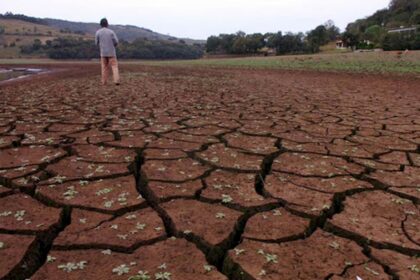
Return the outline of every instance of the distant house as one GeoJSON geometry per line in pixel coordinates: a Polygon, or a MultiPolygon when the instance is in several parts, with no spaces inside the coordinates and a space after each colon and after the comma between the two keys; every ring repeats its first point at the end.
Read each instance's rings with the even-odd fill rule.
{"type": "Polygon", "coordinates": [[[401,26],[398,28],[390,29],[389,28],[388,33],[416,33],[420,28],[420,26],[415,26],[407,27],[401,26]]]}
{"type": "Polygon", "coordinates": [[[374,43],[369,40],[364,40],[361,42],[367,45],[374,45],[372,44],[374,43]]]}
{"type": "Polygon", "coordinates": [[[258,49],[258,53],[263,55],[266,56],[272,56],[276,55],[276,50],[273,48],[264,47],[259,50],[258,49]]]}
{"type": "Polygon", "coordinates": [[[343,40],[339,39],[336,41],[336,49],[347,49],[347,45],[346,44],[343,40]]]}

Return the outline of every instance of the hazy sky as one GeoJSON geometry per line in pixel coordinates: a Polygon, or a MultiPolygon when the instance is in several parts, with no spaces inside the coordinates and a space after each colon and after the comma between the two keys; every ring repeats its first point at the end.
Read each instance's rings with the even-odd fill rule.
{"type": "Polygon", "coordinates": [[[106,16],[112,24],[129,24],[148,28],[160,33],[181,37],[188,37],[198,39],[204,39],[211,35],[222,33],[231,33],[241,30],[247,33],[260,32],[290,31],[294,32],[307,31],[331,18],[342,30],[350,22],[369,15],[379,9],[385,8],[391,0],[146,0],[73,0],[69,1],[57,0],[0,0],[0,14],[9,11],[39,17],[47,17],[86,22],[96,22],[102,17],[106,16]]]}

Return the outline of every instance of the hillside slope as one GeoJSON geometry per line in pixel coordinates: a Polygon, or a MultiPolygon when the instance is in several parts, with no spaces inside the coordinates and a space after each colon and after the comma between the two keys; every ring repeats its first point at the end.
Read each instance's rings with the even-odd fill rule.
{"type": "MultiPolygon", "coordinates": [[[[135,26],[125,25],[110,25],[110,28],[114,30],[119,38],[126,41],[131,42],[137,39],[141,38],[145,38],[151,40],[177,40],[177,38],[155,32],[151,30],[135,26]]],[[[45,20],[48,26],[63,30],[68,30],[74,32],[82,32],[82,33],[94,35],[99,26],[98,23],[93,23],[75,22],[63,20],[47,18],[43,20],[45,20]]]]}
{"type": "Polygon", "coordinates": [[[87,34],[78,34],[58,29],[54,27],[43,24],[17,19],[10,19],[0,18],[0,58],[13,58],[21,56],[20,47],[31,45],[38,39],[43,45],[48,41],[52,41],[57,38],[63,37],[87,40],[94,38],[93,35],[87,34]]]}
{"type": "MultiPolygon", "coordinates": [[[[5,15],[0,14],[0,20],[20,20],[19,26],[24,22],[28,26],[27,29],[37,28],[37,30],[42,30],[48,27],[53,29],[58,32],[63,33],[76,34],[89,36],[93,36],[99,27],[99,23],[94,23],[76,22],[58,19],[48,18],[39,18],[23,15],[9,13],[3,14],[5,15]]],[[[117,25],[119,24],[110,26],[121,40],[132,42],[137,39],[159,40],[168,41],[175,41],[184,40],[187,44],[202,43],[206,41],[186,38],[177,38],[172,36],[166,35],[141,27],[130,25],[117,25]]]]}
{"type": "MultiPolygon", "coordinates": [[[[68,47],[75,48],[85,45],[85,40],[93,40],[95,33],[99,27],[99,23],[93,23],[75,22],[57,19],[45,18],[38,18],[17,14],[7,13],[4,15],[0,14],[0,58],[35,57],[45,57],[47,50],[53,45],[57,48],[64,48],[63,43],[68,47]]],[[[189,39],[182,39],[158,33],[148,29],[135,26],[125,25],[111,25],[110,27],[114,30],[121,41],[121,47],[134,58],[195,58],[200,54],[196,50],[201,48],[194,45],[196,44],[204,44],[205,41],[189,39]],[[146,41],[150,43],[145,44],[146,41]]],[[[92,56],[84,54],[82,57],[86,58],[92,56]]],[[[88,51],[92,53],[93,49],[88,51]]]]}
{"type": "Polygon", "coordinates": [[[386,29],[398,28],[402,26],[406,27],[416,25],[420,25],[420,0],[392,0],[387,8],[379,10],[372,15],[363,19],[360,19],[352,23],[347,26],[346,30],[353,33],[361,32],[365,32],[369,27],[377,25],[382,27],[386,29]]]}
{"type": "Polygon", "coordinates": [[[349,46],[355,47],[363,49],[381,48],[385,50],[420,50],[420,0],[392,0],[387,8],[377,11],[371,16],[356,21],[348,25],[343,37],[349,46]]]}
{"type": "MultiPolygon", "coordinates": [[[[99,28],[99,24],[93,23],[80,23],[54,19],[42,19],[30,17],[23,15],[6,14],[5,16],[0,15],[0,58],[32,58],[47,57],[55,59],[90,59],[98,57],[98,51],[93,41],[95,32],[99,28]]],[[[129,59],[193,59],[201,57],[203,52],[203,47],[194,43],[201,43],[200,41],[180,39],[157,33],[147,29],[134,26],[112,25],[111,28],[115,30],[121,42],[117,50],[119,57],[129,59]]]]}

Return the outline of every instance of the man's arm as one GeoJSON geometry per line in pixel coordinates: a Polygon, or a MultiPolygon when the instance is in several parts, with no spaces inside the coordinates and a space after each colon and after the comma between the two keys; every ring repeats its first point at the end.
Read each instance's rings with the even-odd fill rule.
{"type": "Polygon", "coordinates": [[[99,43],[99,36],[98,32],[96,32],[95,37],[95,43],[98,47],[99,43]]]}
{"type": "Polygon", "coordinates": [[[112,40],[115,47],[118,45],[119,41],[116,34],[114,33],[116,32],[112,32],[112,40]]]}

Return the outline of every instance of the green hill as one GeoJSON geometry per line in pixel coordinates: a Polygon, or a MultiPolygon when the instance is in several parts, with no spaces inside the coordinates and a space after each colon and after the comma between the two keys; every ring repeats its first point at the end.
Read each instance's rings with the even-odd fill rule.
{"type": "Polygon", "coordinates": [[[385,50],[416,50],[420,49],[420,0],[392,0],[387,8],[377,11],[372,15],[363,19],[360,19],[347,25],[346,31],[343,36],[349,45],[361,48],[382,48],[385,50]]]}
{"type": "MultiPolygon", "coordinates": [[[[0,14],[0,20],[17,20],[25,22],[28,24],[33,24],[38,26],[47,26],[63,33],[75,34],[93,36],[100,25],[97,23],[76,22],[58,19],[48,18],[38,18],[24,15],[9,13],[3,14],[5,15],[0,14]]],[[[186,38],[178,38],[171,36],[158,33],[146,28],[129,25],[120,25],[110,25],[120,39],[125,41],[132,42],[138,39],[159,40],[164,40],[173,41],[184,40],[187,44],[202,43],[205,41],[186,38]]]]}
{"type": "MultiPolygon", "coordinates": [[[[145,38],[151,40],[177,40],[177,38],[161,34],[148,29],[143,28],[135,26],[125,25],[110,25],[110,28],[114,30],[119,38],[126,41],[131,42],[137,39],[141,38],[145,38]]],[[[75,22],[63,20],[46,18],[45,21],[48,26],[53,27],[60,30],[66,30],[71,32],[75,32],[94,35],[97,30],[99,26],[98,23],[93,23],[75,22]]]]}
{"type": "Polygon", "coordinates": [[[402,26],[406,27],[416,25],[420,25],[420,0],[392,0],[388,7],[384,9],[378,11],[372,15],[364,19],[360,19],[352,23],[347,26],[347,31],[355,33],[359,32],[364,33],[369,27],[377,25],[385,29],[398,28],[402,26]]]}

